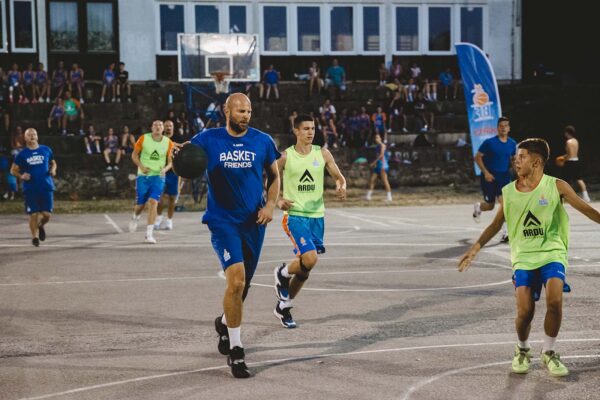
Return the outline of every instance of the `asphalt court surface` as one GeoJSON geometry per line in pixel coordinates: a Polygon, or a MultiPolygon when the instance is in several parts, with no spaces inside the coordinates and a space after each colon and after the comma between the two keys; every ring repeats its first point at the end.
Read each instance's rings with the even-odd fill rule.
{"type": "Polygon", "coordinates": [[[257,273],[245,305],[242,335],[247,361],[254,375],[250,380],[235,380],[216,348],[215,318],[220,312],[225,283],[200,213],[176,213],[174,231],[156,232],[157,245],[144,244],[143,221],[135,234],[127,232],[129,214],[57,215],[47,228],[48,239],[38,248],[31,247],[25,215],[2,216],[0,227],[0,399],[281,399],[553,399],[599,399],[600,378],[600,227],[570,208],[571,244],[568,280],[574,292],[565,295],[562,327],[557,348],[572,374],[564,378],[551,378],[538,360],[543,336],[544,296],[537,306],[531,337],[535,357],[530,374],[518,377],[509,371],[515,341],[514,324],[515,311],[508,246],[493,238],[467,273],[456,272],[457,260],[493,217],[486,212],[479,225],[471,221],[472,205],[442,206],[329,209],[326,214],[326,252],[321,258],[291,310],[299,328],[286,331],[274,316],[273,268],[292,257],[291,244],[280,226],[281,214],[270,224],[257,273]]]}

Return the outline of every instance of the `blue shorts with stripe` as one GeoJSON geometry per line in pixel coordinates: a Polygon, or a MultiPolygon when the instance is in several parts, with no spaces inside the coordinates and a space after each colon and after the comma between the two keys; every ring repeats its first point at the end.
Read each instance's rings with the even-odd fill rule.
{"type": "Polygon", "coordinates": [[[301,255],[307,252],[315,250],[319,254],[325,253],[326,251],[323,241],[324,235],[324,218],[314,218],[290,215],[285,214],[282,223],[282,227],[294,245],[294,254],[301,255]]]}
{"type": "Polygon", "coordinates": [[[257,267],[263,243],[266,230],[266,226],[257,224],[252,221],[244,224],[235,224],[224,222],[212,222],[207,224],[211,234],[211,243],[221,263],[223,271],[235,263],[244,263],[246,284],[250,282],[254,274],[257,267]]]}
{"type": "Polygon", "coordinates": [[[534,301],[538,301],[541,295],[542,286],[546,286],[547,281],[552,278],[560,278],[563,282],[563,292],[567,293],[571,292],[571,288],[566,282],[566,274],[564,264],[556,262],[552,262],[539,268],[532,270],[527,270],[519,269],[515,270],[512,279],[515,289],[520,286],[531,287],[534,301]]]}
{"type": "Polygon", "coordinates": [[[153,199],[159,201],[164,189],[165,183],[165,176],[150,176],[138,175],[136,182],[136,191],[137,195],[136,204],[141,205],[145,204],[149,199],[153,199]]]}
{"type": "Polygon", "coordinates": [[[164,193],[170,196],[177,196],[179,193],[179,176],[174,173],[175,172],[169,171],[168,171],[165,176],[165,186],[164,193]]]}
{"type": "Polygon", "coordinates": [[[28,190],[24,192],[25,204],[25,209],[27,214],[29,214],[46,211],[52,213],[53,211],[53,191],[39,190],[28,190]]]}

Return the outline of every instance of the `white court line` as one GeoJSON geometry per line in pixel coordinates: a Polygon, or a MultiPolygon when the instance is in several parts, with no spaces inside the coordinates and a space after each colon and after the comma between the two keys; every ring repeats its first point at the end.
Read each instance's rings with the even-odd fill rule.
{"type": "Polygon", "coordinates": [[[336,215],[347,218],[351,218],[365,222],[366,222],[377,225],[387,227],[391,227],[393,226],[382,222],[371,220],[373,219],[364,218],[350,214],[344,212],[338,211],[333,211],[329,210],[328,213],[336,215]]]}
{"type": "MultiPolygon", "coordinates": [[[[511,361],[500,361],[502,362],[487,363],[458,369],[445,372],[419,382],[408,389],[400,400],[409,400],[410,396],[417,391],[422,388],[438,380],[449,376],[461,374],[473,370],[502,365],[511,364],[511,361]]],[[[600,354],[592,355],[592,354],[587,355],[561,356],[561,359],[577,359],[600,358],[600,354]]],[[[539,361],[539,358],[534,358],[533,361],[539,361]]]]}
{"type": "Polygon", "coordinates": [[[118,233],[123,233],[123,231],[108,214],[104,214],[104,216],[108,223],[112,225],[118,233]]]}
{"type": "MultiPolygon", "coordinates": [[[[151,245],[143,243],[136,244],[132,243],[114,242],[109,242],[99,243],[96,241],[89,241],[90,244],[96,243],[97,245],[87,247],[96,248],[133,249],[154,249],[177,248],[212,248],[212,245],[208,243],[184,242],[168,242],[160,241],[156,244],[151,245]],[[119,244],[119,246],[113,246],[112,243],[119,244]]],[[[335,246],[342,247],[386,247],[390,246],[403,247],[441,247],[456,246],[456,243],[423,243],[395,242],[385,243],[377,242],[369,243],[361,242],[351,243],[327,243],[326,246],[331,247],[335,246]]],[[[20,248],[24,247],[31,248],[32,244],[0,244],[0,248],[20,248]]],[[[73,248],[73,244],[45,244],[41,247],[58,248],[73,248]]],[[[290,243],[264,243],[262,248],[269,247],[290,247],[290,243]]]]}
{"type": "MultiPolygon", "coordinates": [[[[514,340],[503,342],[470,343],[443,345],[419,346],[372,350],[358,351],[353,352],[320,354],[269,360],[247,363],[250,366],[256,366],[289,362],[327,358],[359,355],[409,351],[420,350],[426,350],[446,348],[475,347],[473,346],[492,346],[514,344],[514,340]]],[[[82,387],[65,391],[52,393],[39,396],[23,398],[18,400],[40,400],[99,389],[163,378],[179,376],[210,371],[229,368],[227,365],[222,365],[191,370],[174,372],[135,378],[82,387]]],[[[600,341],[600,338],[591,338],[589,339],[566,339],[558,340],[558,342],[585,342],[600,341]]],[[[541,343],[544,341],[538,340],[529,343],[541,343]]]]}

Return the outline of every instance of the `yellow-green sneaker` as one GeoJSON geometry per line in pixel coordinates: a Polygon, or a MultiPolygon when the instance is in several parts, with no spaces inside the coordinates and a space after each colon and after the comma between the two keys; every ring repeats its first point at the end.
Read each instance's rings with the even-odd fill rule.
{"type": "Polygon", "coordinates": [[[541,358],[543,363],[548,369],[549,373],[553,376],[560,377],[568,375],[569,371],[565,365],[560,361],[560,355],[553,351],[548,351],[541,354],[541,358]]]}
{"type": "Polygon", "coordinates": [[[523,349],[516,345],[515,348],[515,353],[512,362],[512,371],[517,374],[525,374],[529,372],[531,357],[531,353],[529,348],[523,349]]]}

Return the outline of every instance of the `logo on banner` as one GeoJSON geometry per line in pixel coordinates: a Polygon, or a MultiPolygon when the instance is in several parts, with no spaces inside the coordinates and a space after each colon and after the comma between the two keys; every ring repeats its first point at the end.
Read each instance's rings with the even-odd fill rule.
{"type": "Polygon", "coordinates": [[[481,84],[474,84],[474,88],[470,91],[473,93],[473,103],[471,106],[473,109],[473,122],[480,122],[495,119],[494,114],[492,108],[493,102],[490,102],[488,93],[486,93],[481,84]]]}

